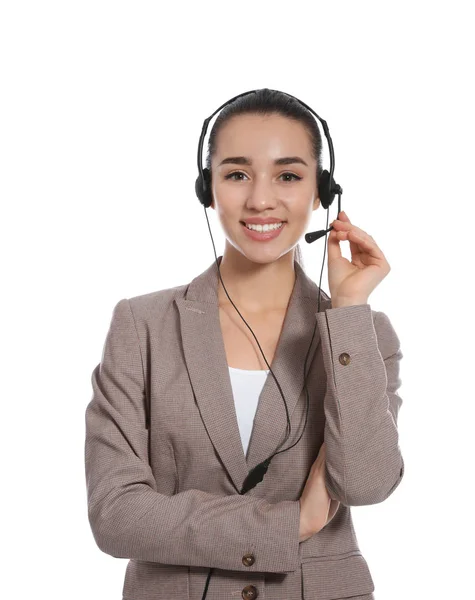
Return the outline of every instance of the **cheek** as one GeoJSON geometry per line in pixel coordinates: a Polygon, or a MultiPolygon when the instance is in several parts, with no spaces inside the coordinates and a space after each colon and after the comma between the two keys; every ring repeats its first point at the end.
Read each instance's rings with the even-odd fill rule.
{"type": "Polygon", "coordinates": [[[239,213],[245,200],[242,199],[242,192],[226,189],[226,186],[221,187],[217,186],[213,189],[213,197],[216,209],[224,218],[229,215],[239,213]]]}
{"type": "Polygon", "coordinates": [[[221,220],[231,222],[239,219],[246,201],[246,197],[242,190],[232,189],[225,185],[221,186],[217,185],[213,190],[213,197],[216,210],[221,220]]]}
{"type": "Polygon", "coordinates": [[[311,195],[307,195],[303,196],[299,195],[287,203],[287,208],[289,215],[289,221],[291,218],[296,221],[304,221],[310,218],[313,212],[314,200],[311,195]]]}
{"type": "Polygon", "coordinates": [[[221,228],[223,232],[227,238],[232,238],[236,237],[236,232],[238,232],[241,226],[239,221],[240,217],[238,212],[232,206],[228,206],[220,204],[218,204],[216,210],[219,223],[221,228]]]}
{"type": "Polygon", "coordinates": [[[217,211],[218,216],[221,222],[230,224],[238,220],[240,212],[235,203],[229,202],[229,198],[226,199],[226,202],[220,201],[218,197],[216,204],[215,204],[217,211]]]}

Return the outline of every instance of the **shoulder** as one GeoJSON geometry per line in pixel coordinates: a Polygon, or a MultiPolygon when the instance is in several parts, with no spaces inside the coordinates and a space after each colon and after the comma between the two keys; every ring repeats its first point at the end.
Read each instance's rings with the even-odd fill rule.
{"type": "Polygon", "coordinates": [[[189,283],[154,291],[140,295],[133,296],[128,299],[132,307],[138,311],[144,311],[151,307],[173,303],[175,298],[181,298],[185,296],[189,283]]]}
{"type": "Polygon", "coordinates": [[[114,312],[129,311],[132,315],[136,323],[146,323],[152,320],[156,322],[161,316],[166,316],[173,308],[175,299],[185,297],[189,283],[162,289],[143,294],[121,299],[115,305],[114,312]]]}

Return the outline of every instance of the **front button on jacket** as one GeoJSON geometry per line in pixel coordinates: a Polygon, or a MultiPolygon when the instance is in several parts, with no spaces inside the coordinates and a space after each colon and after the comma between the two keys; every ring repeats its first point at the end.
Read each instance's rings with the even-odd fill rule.
{"type": "Polygon", "coordinates": [[[248,553],[243,556],[242,561],[245,566],[251,566],[254,564],[255,560],[255,558],[253,554],[252,553],[248,553]]]}
{"type": "Polygon", "coordinates": [[[349,354],[345,352],[339,355],[339,362],[343,365],[347,365],[349,364],[351,359],[349,354]]]}
{"type": "Polygon", "coordinates": [[[244,587],[242,591],[242,598],[246,600],[253,600],[257,598],[259,594],[258,595],[258,591],[256,587],[252,585],[247,585],[249,586],[244,587]]]}

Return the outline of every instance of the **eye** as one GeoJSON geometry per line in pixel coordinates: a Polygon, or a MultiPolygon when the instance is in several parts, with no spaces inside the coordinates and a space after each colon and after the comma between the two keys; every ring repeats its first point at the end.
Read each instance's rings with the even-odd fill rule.
{"type": "MultiPolygon", "coordinates": [[[[235,171],[225,176],[226,181],[227,180],[232,179],[234,175],[244,175],[244,173],[240,171],[235,171]]],[[[233,179],[235,181],[241,181],[243,180],[239,180],[233,179]]]]}
{"type": "MultiPolygon", "coordinates": [[[[227,180],[242,181],[242,179],[232,179],[234,175],[245,175],[243,172],[239,171],[235,171],[225,176],[226,181],[227,180]]],[[[301,180],[302,178],[293,173],[289,172],[287,172],[280,175],[282,176],[280,177],[289,175],[296,179],[286,180],[286,182],[297,181],[301,180]]]]}
{"type": "Polygon", "coordinates": [[[284,175],[289,175],[295,178],[296,179],[293,179],[298,181],[302,179],[302,178],[292,173],[288,172],[281,174],[284,175]]]}

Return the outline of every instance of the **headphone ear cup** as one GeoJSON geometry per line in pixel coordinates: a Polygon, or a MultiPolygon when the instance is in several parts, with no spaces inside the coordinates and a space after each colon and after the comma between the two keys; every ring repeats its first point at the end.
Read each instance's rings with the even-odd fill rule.
{"type": "Polygon", "coordinates": [[[330,175],[328,170],[325,169],[321,172],[318,188],[320,200],[323,207],[325,210],[329,207],[331,203],[329,185],[329,179],[330,175]]]}
{"type": "Polygon", "coordinates": [[[203,204],[203,184],[201,176],[201,174],[199,174],[195,182],[195,193],[201,204],[203,204]]]}
{"type": "Polygon", "coordinates": [[[332,203],[335,197],[336,193],[335,189],[339,188],[332,177],[330,182],[330,172],[326,169],[322,171],[318,187],[321,204],[327,210],[332,203]]]}
{"type": "Polygon", "coordinates": [[[195,182],[195,192],[201,204],[203,204],[206,208],[210,207],[212,202],[211,185],[211,173],[209,169],[205,167],[203,170],[203,178],[199,174],[195,182]]]}

